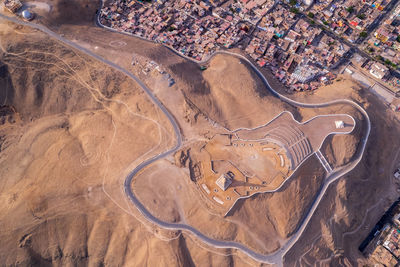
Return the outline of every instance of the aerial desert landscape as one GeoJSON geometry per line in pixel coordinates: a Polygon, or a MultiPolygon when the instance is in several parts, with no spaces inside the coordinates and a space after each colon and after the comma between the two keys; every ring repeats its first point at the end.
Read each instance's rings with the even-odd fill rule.
{"type": "Polygon", "coordinates": [[[393,203],[399,198],[400,184],[393,174],[400,162],[399,115],[373,91],[344,71],[315,90],[290,91],[268,68],[263,68],[238,47],[224,49],[200,60],[192,54],[180,54],[176,47],[113,30],[98,23],[101,8],[115,1],[59,0],[21,1],[24,9],[35,14],[33,20],[25,19],[20,11],[14,14],[5,8],[6,1],[0,5],[0,266],[375,266],[388,266],[362,250],[360,246],[393,203]]]}

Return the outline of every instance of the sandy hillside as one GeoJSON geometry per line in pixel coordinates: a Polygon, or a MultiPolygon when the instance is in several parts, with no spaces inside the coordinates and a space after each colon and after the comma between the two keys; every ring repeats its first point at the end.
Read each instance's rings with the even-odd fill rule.
{"type": "Polygon", "coordinates": [[[190,63],[182,63],[171,66],[171,69],[178,74],[186,77],[182,78],[189,86],[184,87],[184,93],[190,103],[211,119],[218,122],[229,129],[232,130],[242,127],[256,127],[270,120],[277,115],[283,110],[290,110],[296,115],[296,110],[279,101],[277,101],[270,95],[263,92],[261,80],[255,77],[249,68],[238,59],[230,56],[218,55],[211,59],[206,70],[202,72],[198,65],[190,63]]]}
{"type": "MultiPolygon", "coordinates": [[[[371,93],[346,79],[342,79],[338,87],[330,86],[322,88],[313,95],[298,95],[294,97],[305,100],[317,102],[335,95],[351,98],[363,105],[369,115],[372,125],[370,138],[363,159],[354,171],[348,174],[331,186],[305,233],[302,244],[298,243],[286,258],[286,264],[290,266],[296,264],[304,264],[308,262],[329,264],[335,266],[349,265],[354,266],[361,266],[369,263],[358,250],[358,247],[375,224],[398,196],[397,191],[399,187],[398,182],[394,180],[392,173],[394,168],[399,161],[399,141],[397,137],[400,130],[398,120],[392,111],[371,93]]],[[[331,143],[325,147],[327,153],[331,160],[335,160],[339,164],[348,158],[340,156],[345,152],[354,149],[347,143],[355,136],[350,135],[346,138],[333,137],[331,143]]]]}
{"type": "MultiPolygon", "coordinates": [[[[137,177],[132,187],[138,196],[155,215],[165,220],[173,222],[184,222],[196,227],[204,233],[218,239],[238,241],[260,252],[268,252],[276,250],[285,239],[289,237],[295,230],[319,189],[324,176],[324,172],[318,161],[312,156],[277,193],[260,194],[239,202],[224,220],[208,212],[205,204],[201,205],[202,200],[199,196],[190,180],[186,167],[178,164],[183,169],[179,175],[184,181],[180,180],[171,184],[169,181],[175,181],[178,170],[171,166],[171,160],[155,164],[137,177]],[[160,208],[157,204],[164,200],[169,203],[168,208],[160,208]],[[181,191],[176,189],[190,186],[188,190],[181,191]],[[169,175],[160,176],[163,171],[169,175]],[[168,182],[164,182],[166,176],[168,182]]],[[[255,127],[265,123],[284,110],[289,110],[295,114],[297,119],[304,121],[318,114],[351,114],[358,122],[357,127],[363,128],[362,117],[353,107],[346,105],[338,105],[327,108],[313,109],[301,109],[284,104],[277,99],[270,95],[258,78],[253,76],[248,66],[231,56],[219,55],[211,60],[206,71],[200,72],[199,67],[191,62],[186,65],[192,65],[193,71],[199,70],[193,76],[206,83],[208,90],[198,93],[189,83],[188,78],[184,79],[179,78],[190,71],[177,72],[175,63],[170,67],[178,78],[177,82],[185,98],[190,104],[185,106],[188,113],[199,113],[220,125],[226,126],[230,128],[247,127],[255,127]],[[210,107],[218,107],[219,112],[212,112],[210,107]]],[[[325,146],[337,148],[329,154],[332,158],[332,166],[344,165],[350,161],[358,147],[358,140],[361,134],[361,130],[356,130],[352,135],[340,137],[348,143],[345,151],[337,140],[328,139],[325,146]]],[[[217,127],[212,127],[211,123],[197,125],[202,121],[198,118],[191,125],[191,130],[215,132],[221,130],[217,127]]],[[[188,151],[195,148],[189,143],[176,156],[184,154],[190,156],[188,151]]],[[[179,120],[187,113],[170,108],[179,120]]],[[[162,99],[168,104],[170,99],[166,97],[162,99]]],[[[183,135],[188,132],[187,128],[183,128],[183,135]]],[[[204,135],[202,140],[209,138],[208,135],[204,135]]]]}
{"type": "MultiPolygon", "coordinates": [[[[0,189],[1,195],[0,214],[0,261],[7,266],[51,266],[101,265],[114,266],[186,266],[195,264],[200,261],[207,264],[226,265],[234,259],[212,254],[198,247],[196,243],[181,236],[168,240],[174,233],[153,235],[154,228],[144,227],[140,222],[140,218],[126,201],[121,186],[127,172],[135,161],[163,150],[172,145],[169,126],[164,119],[131,80],[107,67],[63,46],[42,34],[1,21],[0,32],[1,48],[0,61],[1,111],[0,140],[0,189]],[[187,250],[196,250],[193,256],[187,250]],[[167,241],[161,241],[162,235],[167,241]]],[[[238,266],[246,264],[239,259],[235,259],[238,266]]]]}
{"type": "MultiPolygon", "coordinates": [[[[351,106],[340,104],[325,108],[313,109],[297,108],[283,103],[272,96],[265,88],[259,79],[252,74],[250,68],[231,56],[219,55],[211,59],[208,69],[203,72],[203,76],[209,88],[209,93],[199,96],[195,93],[196,108],[217,121],[219,123],[231,128],[248,127],[255,127],[265,123],[284,110],[290,110],[300,122],[305,121],[316,115],[327,114],[348,114],[354,117],[357,122],[356,130],[351,135],[336,135],[327,139],[322,150],[326,155],[332,166],[342,166],[349,162],[357,151],[359,139],[362,135],[363,123],[361,114],[351,106]],[[218,113],[208,113],[210,109],[205,107],[199,108],[207,102],[209,106],[217,107],[222,111],[218,113]],[[210,100],[205,102],[198,100],[203,97],[210,100]]],[[[279,239],[288,237],[296,227],[302,216],[318,189],[324,175],[317,162],[310,158],[305,164],[304,168],[294,175],[289,183],[281,189],[279,193],[273,194],[263,194],[257,195],[248,200],[240,201],[227,218],[243,228],[244,224],[249,229],[268,229],[272,226],[273,230],[263,234],[268,237],[273,232],[279,239]],[[250,226],[245,223],[246,219],[256,220],[260,210],[267,212],[264,216],[269,219],[250,226]],[[304,194],[298,192],[309,192],[304,194]]]]}
{"type": "MultiPolygon", "coordinates": [[[[101,64],[70,50],[43,36],[28,29],[2,24],[0,28],[1,51],[0,64],[0,86],[7,88],[0,91],[0,178],[1,203],[0,208],[1,239],[0,260],[8,265],[76,265],[85,264],[169,266],[205,265],[238,266],[255,264],[234,256],[228,257],[209,252],[207,248],[185,235],[169,241],[160,241],[159,237],[176,237],[175,233],[165,233],[145,223],[126,202],[121,187],[127,170],[142,160],[141,155],[150,156],[173,145],[169,125],[135,85],[124,77],[101,64]],[[107,98],[123,101],[129,107],[111,101],[107,98]]],[[[55,9],[50,16],[38,18],[44,23],[73,39],[104,47],[103,55],[122,62],[123,52],[134,52],[162,63],[177,81],[177,86],[170,91],[157,92],[169,109],[178,103],[169,96],[179,91],[183,96],[174,115],[183,126],[183,120],[191,120],[193,132],[204,130],[204,122],[200,127],[196,118],[199,112],[228,128],[253,127],[266,122],[279,110],[290,109],[300,121],[321,113],[348,113],[360,120],[359,113],[344,107],[315,110],[293,109],[271,99],[258,80],[245,65],[235,58],[219,56],[210,61],[208,69],[202,73],[198,65],[186,62],[165,49],[125,37],[119,37],[128,44],[123,48],[112,48],[109,44],[118,36],[91,26],[98,2],[76,1],[48,1],[55,9]],[[182,119],[189,112],[190,118],[182,119]]],[[[314,95],[298,94],[290,96],[302,101],[318,102],[340,97],[353,99],[366,108],[373,124],[370,141],[364,159],[356,169],[331,186],[301,240],[285,258],[287,267],[299,264],[363,265],[365,261],[357,251],[358,245],[395,196],[397,187],[391,176],[392,168],[398,160],[398,125],[391,113],[373,96],[345,79],[329,87],[319,89],[314,95]]],[[[216,228],[216,235],[247,239],[246,231],[254,229],[260,237],[268,234],[275,238],[274,245],[293,232],[320,183],[310,172],[305,171],[303,176],[295,177],[280,193],[258,195],[240,203],[229,217],[225,228],[216,228]],[[262,208],[265,220],[258,223],[259,217],[253,206],[262,208]],[[235,236],[237,228],[245,230],[235,236]]],[[[356,150],[363,125],[359,120],[360,127],[351,135],[328,138],[322,150],[332,166],[341,166],[350,161],[356,150]]],[[[193,215],[192,220],[204,226],[207,220],[197,220],[193,215]]],[[[188,127],[182,127],[184,136],[190,137],[188,127]]],[[[123,64],[130,65],[130,55],[123,64]]],[[[148,77],[147,83],[151,84],[152,77],[148,77]]],[[[272,80],[275,87],[280,85],[272,80]]],[[[230,251],[221,251],[229,255],[230,251]]]]}
{"type": "MultiPolygon", "coordinates": [[[[313,94],[299,94],[290,96],[301,101],[318,103],[340,98],[352,99],[365,108],[369,114],[373,125],[369,143],[363,160],[357,168],[330,187],[311,223],[301,240],[286,257],[286,266],[291,266],[297,262],[330,262],[334,265],[341,264],[353,264],[366,261],[357,251],[357,247],[373,225],[395,197],[397,187],[391,175],[395,164],[399,159],[395,144],[388,144],[387,140],[397,140],[398,126],[397,121],[391,112],[374,96],[348,80],[343,79],[336,84],[319,90],[313,94]],[[360,227],[368,224],[367,228],[360,227]],[[353,238],[359,234],[358,238],[353,238]]],[[[233,223],[243,227],[244,217],[246,222],[257,220],[253,206],[269,207],[266,213],[269,219],[250,226],[252,230],[260,228],[260,236],[268,236],[261,232],[267,228],[266,223],[275,226],[274,231],[269,231],[270,237],[274,235],[277,241],[289,235],[297,225],[302,216],[300,210],[305,210],[312,200],[305,190],[310,190],[311,195],[318,187],[318,180],[312,179],[306,183],[294,182],[272,197],[267,194],[254,197],[250,200],[245,201],[235,209],[239,220],[233,223]],[[286,200],[297,198],[296,205],[291,201],[285,203],[286,200]]],[[[231,89],[227,94],[227,89],[232,87],[222,85],[225,76],[221,75],[218,80],[206,71],[211,70],[218,71],[227,67],[224,61],[236,61],[232,58],[219,56],[210,61],[210,68],[202,73],[207,90],[201,92],[191,91],[195,88],[188,87],[187,99],[194,104],[194,108],[217,122],[230,127],[240,127],[253,126],[271,115],[268,111],[250,117],[244,108],[236,113],[230,107],[231,102],[241,96],[242,92],[231,89]],[[238,116],[242,112],[246,114],[240,120],[238,116]],[[219,96],[219,98],[208,98],[212,95],[219,96]],[[235,125],[228,119],[233,118],[235,125]]],[[[350,106],[344,105],[335,105],[328,108],[312,109],[292,109],[298,119],[304,121],[318,114],[348,114],[353,116],[357,123],[354,131],[348,135],[328,137],[321,150],[325,155],[331,166],[340,167],[350,162],[359,148],[359,140],[365,132],[366,125],[360,113],[350,106]]],[[[266,97],[259,94],[262,89],[256,78],[252,76],[253,81],[247,94],[244,102],[249,101],[260,110],[272,103],[266,97]]],[[[226,80],[242,75],[241,79],[251,78],[244,73],[250,73],[248,69],[236,66],[232,72],[225,70],[226,80]]]]}
{"type": "Polygon", "coordinates": [[[291,177],[289,182],[277,193],[270,193],[256,195],[247,200],[241,200],[228,217],[229,220],[245,223],[247,218],[253,218],[247,227],[258,233],[256,234],[265,238],[264,243],[269,241],[267,237],[273,233],[278,236],[275,239],[280,240],[289,237],[294,231],[313,197],[319,188],[324,177],[324,171],[316,158],[313,157],[305,163],[303,167],[291,177]],[[264,232],[263,224],[256,220],[257,217],[265,219],[268,223],[272,224],[275,231],[264,232]],[[303,192],[305,194],[299,194],[299,191],[303,192]]]}

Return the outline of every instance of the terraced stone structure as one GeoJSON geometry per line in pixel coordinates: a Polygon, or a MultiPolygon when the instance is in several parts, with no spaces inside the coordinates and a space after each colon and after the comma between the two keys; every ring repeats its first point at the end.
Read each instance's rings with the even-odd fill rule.
{"type": "Polygon", "coordinates": [[[253,129],[241,129],[216,135],[207,143],[194,150],[192,156],[192,179],[195,183],[206,204],[211,208],[213,212],[222,215],[226,215],[234,205],[238,199],[247,198],[257,193],[276,191],[314,152],[327,172],[332,172],[331,168],[319,150],[326,137],[331,134],[348,134],[355,128],[355,120],[350,115],[325,115],[317,116],[303,123],[297,122],[289,112],[283,112],[267,124],[253,129]],[[335,124],[338,120],[344,122],[339,129],[335,124]]]}

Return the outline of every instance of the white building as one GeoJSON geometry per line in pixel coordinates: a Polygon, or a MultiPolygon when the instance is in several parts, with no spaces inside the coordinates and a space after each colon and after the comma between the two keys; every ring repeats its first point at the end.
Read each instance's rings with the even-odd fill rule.
{"type": "Polygon", "coordinates": [[[306,83],[310,81],[316,77],[319,73],[319,71],[315,69],[308,65],[298,65],[295,70],[291,75],[291,77],[295,79],[299,82],[302,83],[306,83]]]}
{"type": "Polygon", "coordinates": [[[311,6],[312,5],[314,1],[312,0],[303,0],[303,3],[308,6],[311,6]]]}
{"type": "Polygon", "coordinates": [[[233,176],[228,174],[228,173],[226,173],[222,175],[217,179],[216,183],[221,189],[221,190],[225,191],[232,183],[232,179],[231,176],[233,176]]]}
{"type": "Polygon", "coordinates": [[[389,69],[387,67],[380,63],[376,63],[372,65],[370,70],[370,74],[379,79],[381,79],[385,76],[389,69]]]}
{"type": "Polygon", "coordinates": [[[25,10],[22,12],[22,16],[25,20],[29,21],[33,19],[34,18],[34,14],[31,12],[27,10],[25,10]]]}
{"type": "Polygon", "coordinates": [[[335,121],[335,125],[337,129],[340,129],[344,128],[344,122],[342,121],[335,121]]]}

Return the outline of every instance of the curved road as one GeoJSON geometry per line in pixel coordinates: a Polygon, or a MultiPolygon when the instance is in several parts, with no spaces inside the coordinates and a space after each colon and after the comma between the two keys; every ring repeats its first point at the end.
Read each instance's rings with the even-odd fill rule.
{"type": "MultiPolygon", "coordinates": [[[[146,219],[164,229],[186,231],[192,234],[207,244],[217,248],[231,248],[239,250],[256,260],[265,263],[282,265],[284,256],[297,241],[305,230],[311,218],[330,184],[355,168],[362,158],[370,132],[371,124],[368,115],[364,109],[356,103],[347,99],[338,100],[317,104],[308,104],[295,101],[280,94],[272,88],[267,80],[261,72],[247,58],[242,55],[226,51],[221,51],[217,52],[204,61],[198,62],[186,57],[184,57],[197,63],[202,63],[208,61],[216,54],[228,54],[239,58],[247,62],[250,66],[262,80],[270,92],[279,99],[293,105],[301,107],[312,108],[325,107],[334,104],[350,104],[360,111],[364,116],[367,128],[366,132],[361,141],[361,146],[355,160],[344,167],[334,171],[331,175],[327,177],[324,184],[320,190],[318,195],[314,200],[307,214],[301,223],[296,232],[281,248],[273,253],[266,255],[258,253],[238,242],[216,240],[208,237],[195,228],[185,224],[175,223],[169,223],[161,220],[152,215],[140,201],[136,198],[131,189],[131,183],[134,176],[145,167],[160,159],[177,151],[182,146],[182,138],[179,127],[174,117],[166,108],[155,96],[147,86],[134,75],[125,69],[110,61],[105,59],[85,48],[62,37],[44,26],[28,22],[22,21],[14,17],[9,17],[0,13],[0,17],[9,21],[37,29],[47,34],[63,43],[80,51],[102,62],[134,79],[147,94],[156,106],[157,105],[167,117],[173,127],[176,137],[176,144],[173,148],[154,157],[140,164],[133,170],[128,175],[124,183],[125,193],[136,207],[146,219]]],[[[178,52],[168,47],[171,50],[181,56],[178,52]]],[[[109,28],[108,29],[119,32],[109,28]]]]}
{"type": "MultiPolygon", "coordinates": [[[[307,108],[318,108],[325,107],[336,104],[349,104],[356,108],[364,117],[366,125],[366,132],[361,141],[361,147],[358,152],[353,161],[345,166],[335,170],[326,178],[317,196],[312,203],[308,212],[299,225],[298,229],[280,249],[268,255],[264,255],[256,252],[242,245],[241,243],[229,241],[221,241],[209,238],[200,232],[195,228],[185,224],[171,223],[162,221],[152,215],[134,195],[130,187],[133,177],[143,168],[156,160],[149,159],[149,164],[143,163],[136,168],[130,173],[125,181],[125,189],[126,193],[139,210],[147,219],[161,227],[166,229],[177,230],[185,230],[190,232],[207,244],[220,248],[233,248],[238,249],[258,261],[273,264],[282,265],[284,256],[300,238],[307,226],[324,195],[330,184],[332,183],[355,168],[361,160],[370,134],[371,124],[368,114],[361,106],[351,100],[345,99],[335,100],[323,103],[311,103],[311,104],[299,102],[282,95],[275,91],[263,74],[259,70],[250,60],[243,55],[227,51],[218,51],[201,61],[198,61],[183,55],[171,47],[164,45],[167,48],[179,56],[198,64],[202,64],[206,63],[218,54],[225,54],[234,56],[246,62],[263,82],[271,94],[283,101],[292,105],[307,108]]],[[[151,41],[139,36],[123,32],[118,31],[112,28],[104,26],[99,22],[99,13],[96,17],[96,25],[114,32],[139,38],[149,42],[151,41]]]]}

